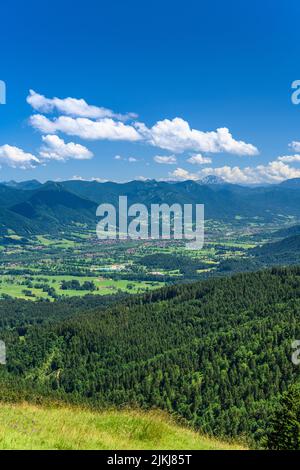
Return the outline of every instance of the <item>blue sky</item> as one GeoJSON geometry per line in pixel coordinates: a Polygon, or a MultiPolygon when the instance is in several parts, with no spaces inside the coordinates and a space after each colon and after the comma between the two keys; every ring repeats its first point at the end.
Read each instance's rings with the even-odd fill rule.
{"type": "Polygon", "coordinates": [[[272,0],[245,2],[238,0],[204,2],[200,0],[104,1],[100,0],[60,1],[13,0],[1,6],[0,46],[1,50],[0,77],[7,84],[7,105],[0,105],[0,180],[37,178],[42,181],[75,178],[123,181],[138,178],[174,179],[199,178],[208,174],[217,174],[229,181],[247,183],[276,182],[287,178],[300,176],[300,107],[291,103],[291,83],[300,78],[300,53],[299,2],[272,0]],[[28,103],[29,90],[34,90],[28,103]],[[67,98],[86,100],[78,102],[67,98]]]}

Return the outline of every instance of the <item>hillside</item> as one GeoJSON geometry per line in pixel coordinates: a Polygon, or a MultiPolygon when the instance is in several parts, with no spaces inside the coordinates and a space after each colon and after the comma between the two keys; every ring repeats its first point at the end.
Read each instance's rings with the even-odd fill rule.
{"type": "Polygon", "coordinates": [[[19,190],[19,186],[15,187],[0,185],[0,235],[6,235],[10,229],[20,235],[47,233],[55,233],[71,227],[78,223],[96,226],[96,210],[97,206],[94,202],[78,196],[66,190],[59,184],[50,182],[40,186],[36,189],[19,190]]]}
{"type": "Polygon", "coordinates": [[[39,407],[26,404],[14,405],[5,404],[0,407],[0,450],[7,450],[112,450],[231,450],[235,449],[242,450],[241,446],[227,443],[200,435],[195,432],[177,424],[165,414],[157,411],[145,413],[140,411],[106,411],[100,413],[78,408],[64,407],[39,407]]]}
{"type": "Polygon", "coordinates": [[[264,246],[258,247],[250,251],[257,257],[263,262],[278,264],[284,264],[282,265],[293,264],[298,264],[300,261],[300,235],[294,235],[277,242],[265,244],[264,246]]]}
{"type": "Polygon", "coordinates": [[[78,403],[88,403],[98,407],[134,405],[147,409],[155,407],[180,415],[196,428],[209,435],[234,437],[245,435],[259,443],[265,437],[276,399],[289,385],[297,380],[298,370],[291,361],[291,343],[300,336],[300,268],[278,269],[263,272],[244,274],[185,285],[172,286],[143,295],[101,304],[101,300],[82,299],[80,303],[71,299],[53,304],[40,302],[35,303],[13,300],[1,301],[0,318],[0,336],[7,344],[7,367],[0,372],[1,399],[33,400],[42,394],[78,403]]]}
{"type": "Polygon", "coordinates": [[[300,241],[299,226],[295,226],[290,229],[285,229],[275,232],[279,234],[296,234],[275,242],[267,243],[261,246],[248,250],[245,257],[221,261],[219,268],[219,272],[242,272],[253,271],[267,267],[276,266],[300,265],[300,241]]]}
{"type": "Polygon", "coordinates": [[[293,226],[286,228],[280,229],[275,231],[272,235],[275,238],[286,238],[297,235],[300,235],[300,225],[293,225],[293,226]]]}
{"type": "Polygon", "coordinates": [[[299,189],[300,187],[300,178],[291,178],[293,179],[286,180],[281,183],[280,184],[281,187],[289,188],[294,189],[299,189]]]}

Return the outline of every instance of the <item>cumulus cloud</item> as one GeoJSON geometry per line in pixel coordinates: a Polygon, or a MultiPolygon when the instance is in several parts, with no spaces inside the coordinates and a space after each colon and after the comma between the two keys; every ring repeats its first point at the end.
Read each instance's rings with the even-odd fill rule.
{"type": "Polygon", "coordinates": [[[27,103],[31,105],[34,110],[43,113],[51,113],[55,111],[64,114],[75,117],[84,117],[93,119],[112,118],[120,120],[136,119],[137,115],[133,113],[123,114],[118,114],[107,108],[90,105],[83,99],[79,99],[68,97],[69,98],[62,99],[55,97],[51,99],[48,98],[43,95],[37,93],[31,89],[27,98],[27,103]]]}
{"type": "Polygon", "coordinates": [[[177,159],[175,155],[165,156],[158,156],[158,155],[153,158],[153,159],[156,163],[163,164],[165,164],[172,165],[177,163],[177,159]]]}
{"type": "Polygon", "coordinates": [[[23,169],[32,168],[36,166],[40,163],[38,158],[30,153],[28,153],[17,147],[13,146],[7,145],[0,146],[0,163],[3,163],[11,167],[15,168],[19,168],[23,169]]]}
{"type": "Polygon", "coordinates": [[[173,179],[185,181],[186,180],[193,180],[195,181],[200,179],[199,174],[191,173],[184,169],[180,168],[176,168],[173,172],[169,173],[170,178],[173,179]]]}
{"type": "Polygon", "coordinates": [[[278,183],[284,180],[294,178],[300,177],[300,169],[291,167],[283,162],[277,160],[269,162],[267,165],[259,165],[255,167],[251,167],[241,168],[237,166],[233,167],[227,166],[216,168],[206,168],[201,171],[201,176],[214,175],[221,177],[226,181],[232,183],[258,184],[259,183],[278,183]]]}
{"type": "Polygon", "coordinates": [[[258,150],[254,145],[234,139],[229,130],[225,127],[212,131],[206,132],[191,128],[188,122],[181,118],[167,119],[156,122],[150,129],[145,123],[136,121],[137,115],[131,113],[124,115],[116,113],[109,109],[90,105],[84,99],[69,98],[48,98],[31,90],[26,100],[39,114],[34,115],[29,119],[32,126],[44,133],[53,134],[60,132],[85,139],[98,140],[105,140],[142,141],[150,145],[176,153],[181,153],[185,151],[217,153],[223,152],[238,155],[245,155],[250,156],[258,154],[258,150]],[[50,119],[42,114],[56,112],[61,116],[50,119]],[[124,124],[130,118],[133,122],[124,124]]]}
{"type": "Polygon", "coordinates": [[[135,126],[140,134],[152,145],[158,147],[178,153],[186,151],[194,151],[214,153],[226,152],[231,154],[252,156],[258,154],[258,149],[251,144],[235,140],[227,128],[220,128],[215,131],[205,132],[190,128],[189,122],[177,117],[172,120],[166,119],[162,121],[158,121],[150,130],[144,123],[137,122],[135,126]]]}
{"type": "Polygon", "coordinates": [[[142,175],[135,177],[135,180],[144,182],[149,181],[149,178],[146,177],[142,175]]]}
{"type": "Polygon", "coordinates": [[[81,176],[77,175],[74,175],[71,179],[75,181],[84,181],[95,182],[104,183],[109,181],[106,179],[95,177],[89,178],[85,178],[81,176]]]}
{"type": "Polygon", "coordinates": [[[279,161],[288,163],[295,162],[300,162],[300,154],[295,154],[293,155],[284,156],[278,157],[278,159],[279,161]]]}
{"type": "Polygon", "coordinates": [[[128,141],[137,141],[141,139],[141,137],[133,126],[127,125],[122,122],[107,118],[102,119],[98,121],[94,121],[86,118],[74,118],[66,116],[61,116],[55,119],[51,120],[44,116],[39,114],[31,116],[30,123],[34,128],[39,130],[44,133],[53,134],[59,132],[89,140],[106,140],[117,141],[121,140],[128,141]]]}
{"type": "Polygon", "coordinates": [[[212,159],[207,157],[204,157],[200,154],[195,154],[197,155],[193,155],[186,161],[189,163],[196,165],[203,165],[212,163],[212,159]]]}
{"type": "Polygon", "coordinates": [[[177,168],[174,172],[169,173],[169,177],[180,181],[183,180],[199,180],[206,176],[214,175],[219,177],[230,183],[245,184],[279,183],[287,179],[300,178],[300,169],[292,167],[281,161],[276,160],[264,165],[260,165],[253,167],[247,167],[243,168],[236,166],[232,167],[228,166],[224,166],[215,168],[204,168],[196,173],[191,173],[183,168],[177,168]]]}
{"type": "Polygon", "coordinates": [[[67,143],[62,139],[55,135],[47,135],[42,137],[44,144],[41,149],[39,154],[42,159],[50,160],[65,161],[69,159],[84,160],[93,158],[93,153],[88,149],[85,146],[71,142],[67,143]]]}

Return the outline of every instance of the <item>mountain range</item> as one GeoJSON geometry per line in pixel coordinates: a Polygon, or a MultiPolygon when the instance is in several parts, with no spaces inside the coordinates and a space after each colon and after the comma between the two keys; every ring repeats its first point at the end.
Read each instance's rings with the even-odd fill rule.
{"type": "Polygon", "coordinates": [[[200,181],[160,182],[153,180],[123,183],[74,180],[59,182],[49,181],[43,184],[35,180],[19,182],[0,183],[0,234],[5,235],[9,229],[21,235],[47,232],[52,233],[62,230],[79,223],[95,227],[96,221],[96,207],[102,203],[109,203],[118,206],[119,196],[127,196],[129,205],[139,203],[147,205],[166,203],[170,205],[175,203],[186,204],[205,204],[205,219],[211,219],[244,223],[245,219],[261,220],[263,222],[271,222],[275,220],[281,220],[291,217],[300,218],[300,179],[288,180],[280,184],[261,187],[248,187],[227,183],[218,178],[213,177],[200,181]]]}

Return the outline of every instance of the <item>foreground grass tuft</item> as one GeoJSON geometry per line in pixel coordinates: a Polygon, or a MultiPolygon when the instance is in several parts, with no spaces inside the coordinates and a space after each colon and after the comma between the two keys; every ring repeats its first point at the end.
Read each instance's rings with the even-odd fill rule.
{"type": "Polygon", "coordinates": [[[173,422],[166,414],[160,412],[122,411],[105,411],[101,413],[83,409],[68,407],[39,407],[27,404],[12,405],[8,404],[0,404],[0,449],[26,449],[77,450],[81,449],[110,450],[161,450],[165,449],[174,450],[194,450],[241,449],[241,447],[221,442],[217,440],[202,436],[173,422]]]}

